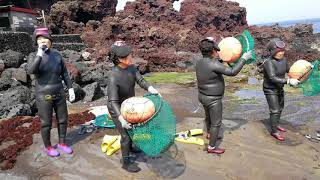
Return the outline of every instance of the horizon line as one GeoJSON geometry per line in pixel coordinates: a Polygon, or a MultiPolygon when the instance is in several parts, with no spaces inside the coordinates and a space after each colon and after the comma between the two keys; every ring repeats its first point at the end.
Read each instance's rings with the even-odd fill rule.
{"type": "Polygon", "coordinates": [[[314,17],[316,18],[312,18],[298,19],[285,20],[277,21],[265,22],[251,23],[253,24],[247,23],[250,25],[258,25],[273,24],[282,23],[286,22],[287,23],[289,22],[302,21],[319,20],[318,19],[320,20],[320,17],[314,17]]]}

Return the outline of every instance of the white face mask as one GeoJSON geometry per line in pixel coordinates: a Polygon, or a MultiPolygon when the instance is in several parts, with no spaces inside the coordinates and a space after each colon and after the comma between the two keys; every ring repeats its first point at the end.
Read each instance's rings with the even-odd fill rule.
{"type": "Polygon", "coordinates": [[[40,36],[37,38],[37,42],[38,46],[46,45],[49,49],[50,48],[52,44],[50,40],[49,39],[45,37],[40,36]]]}

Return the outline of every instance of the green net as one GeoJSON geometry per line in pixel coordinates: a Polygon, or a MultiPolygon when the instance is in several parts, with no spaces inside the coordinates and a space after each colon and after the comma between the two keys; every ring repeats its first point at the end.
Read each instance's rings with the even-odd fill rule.
{"type": "Polygon", "coordinates": [[[145,123],[141,124],[135,124],[132,129],[128,130],[128,132],[134,144],[139,148],[147,155],[153,157],[158,156],[162,152],[168,149],[173,142],[175,137],[176,131],[176,122],[175,117],[171,108],[170,105],[159,96],[157,95],[148,94],[143,96],[147,98],[153,102],[157,111],[150,120],[145,123]]]}
{"type": "Polygon", "coordinates": [[[301,82],[300,88],[305,96],[314,96],[319,94],[320,92],[320,72],[319,68],[320,62],[319,60],[312,62],[313,68],[307,80],[302,83],[301,82]]]}
{"type": "MultiPolygon", "coordinates": [[[[252,58],[246,62],[246,64],[250,64],[256,60],[256,55],[254,49],[254,39],[249,32],[250,31],[245,30],[242,34],[236,36],[235,38],[239,40],[242,46],[242,51],[241,56],[245,53],[251,50],[252,52],[252,58]]],[[[240,59],[238,59],[238,60],[232,63],[230,63],[230,66],[234,66],[240,59]]]]}
{"type": "Polygon", "coordinates": [[[245,43],[241,43],[243,47],[242,54],[251,50],[252,52],[252,58],[245,63],[248,64],[249,64],[255,61],[256,59],[256,55],[254,49],[254,39],[249,32],[250,31],[245,30],[242,34],[245,38],[246,42],[245,43]]]}
{"type": "Polygon", "coordinates": [[[102,114],[104,115],[97,116],[94,121],[94,125],[99,127],[114,128],[115,126],[114,122],[109,118],[107,114],[102,114]]]}

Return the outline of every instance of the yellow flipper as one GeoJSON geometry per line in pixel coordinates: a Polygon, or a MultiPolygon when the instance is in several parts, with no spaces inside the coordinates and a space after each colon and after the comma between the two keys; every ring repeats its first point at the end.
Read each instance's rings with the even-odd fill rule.
{"type": "Polygon", "coordinates": [[[107,153],[105,153],[109,156],[116,152],[116,151],[120,149],[121,145],[120,140],[121,140],[121,136],[118,136],[117,140],[112,144],[111,144],[107,150],[107,153]]]}
{"type": "Polygon", "coordinates": [[[190,129],[192,130],[188,130],[190,131],[190,135],[192,136],[197,135],[202,135],[203,134],[203,130],[201,129],[190,129]]]}
{"type": "Polygon", "coordinates": [[[187,143],[191,144],[204,145],[204,140],[202,138],[194,137],[185,137],[187,138],[183,137],[176,137],[175,140],[179,142],[187,143]]]}
{"type": "Polygon", "coordinates": [[[199,135],[203,134],[203,130],[201,129],[190,129],[192,130],[183,131],[176,134],[184,134],[190,136],[199,135]]]}
{"type": "Polygon", "coordinates": [[[103,139],[101,144],[101,148],[102,152],[107,152],[107,150],[111,144],[112,144],[121,136],[115,135],[105,135],[103,139]]]}

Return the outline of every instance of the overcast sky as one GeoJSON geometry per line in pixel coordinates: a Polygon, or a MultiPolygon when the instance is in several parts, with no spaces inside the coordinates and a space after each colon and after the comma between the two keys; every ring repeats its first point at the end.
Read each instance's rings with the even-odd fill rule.
{"type": "MultiPolygon", "coordinates": [[[[247,11],[247,20],[249,24],[255,24],[272,22],[276,22],[288,20],[294,20],[310,18],[320,18],[320,0],[231,0],[234,1],[239,2],[241,7],[246,7],[247,11]]],[[[124,6],[127,0],[118,0],[118,4],[117,9],[123,9],[124,6]]],[[[180,4],[175,1],[174,6],[175,10],[180,8],[180,4]]],[[[135,0],[128,0],[133,1],[135,0]]],[[[178,2],[183,1],[181,0],[178,2]]]]}

